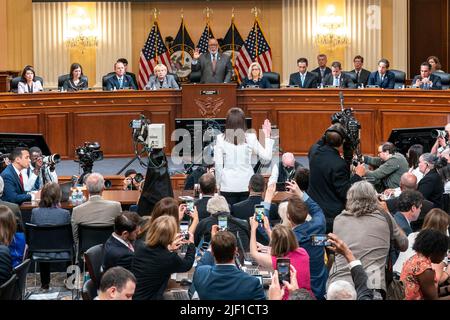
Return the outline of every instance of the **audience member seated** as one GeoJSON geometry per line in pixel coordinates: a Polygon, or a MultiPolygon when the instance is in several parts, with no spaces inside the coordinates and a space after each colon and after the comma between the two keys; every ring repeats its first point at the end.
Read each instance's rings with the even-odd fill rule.
{"type": "Polygon", "coordinates": [[[340,88],[354,88],[356,87],[350,76],[342,72],[342,67],[340,62],[336,61],[332,63],[331,68],[332,72],[331,73],[326,75],[323,80],[323,85],[326,86],[332,86],[340,88]]]}
{"type": "MultiPolygon", "coordinates": [[[[422,229],[423,230],[431,229],[439,231],[444,234],[448,235],[449,222],[449,217],[447,213],[440,209],[435,208],[430,211],[425,217],[424,223],[422,229]]],[[[408,237],[408,248],[405,252],[401,252],[398,258],[393,266],[393,270],[394,274],[399,277],[402,271],[403,266],[406,261],[412,257],[416,253],[413,249],[414,244],[417,236],[420,232],[413,232],[408,237]]],[[[445,269],[447,268],[448,260],[446,257],[444,260],[437,264],[433,263],[432,267],[436,274],[436,278],[438,281],[439,285],[445,283],[449,278],[449,274],[445,269]]]]}
{"type": "Polygon", "coordinates": [[[58,177],[54,165],[44,165],[42,152],[39,147],[31,147],[29,150],[31,162],[29,168],[21,170],[24,181],[25,190],[26,192],[40,190],[46,183],[51,182],[58,182],[58,177]]]}
{"type": "MultiPolygon", "coordinates": [[[[430,200],[423,199],[419,217],[414,223],[414,221],[410,223],[413,232],[420,230],[426,214],[432,209],[433,209],[434,205],[430,200]]],[[[417,177],[411,173],[404,173],[401,178],[400,183],[400,193],[401,193],[407,190],[417,190],[417,177]]],[[[390,213],[394,214],[398,211],[399,197],[389,198],[391,199],[386,200],[386,204],[390,213]]],[[[393,190],[391,189],[387,189],[384,194],[393,192],[393,190]]]]}
{"type": "Polygon", "coordinates": [[[119,266],[123,267],[131,271],[131,266],[135,250],[133,244],[136,239],[138,231],[138,223],[135,221],[140,221],[140,217],[137,213],[129,212],[124,212],[115,218],[114,223],[114,231],[110,237],[106,242],[104,246],[103,265],[103,270],[107,270],[112,267],[119,266]]]}
{"type": "Polygon", "coordinates": [[[431,65],[431,72],[433,73],[437,72],[440,73],[444,73],[446,72],[441,69],[442,67],[442,66],[438,57],[434,56],[431,56],[427,58],[427,62],[431,65]]]}
{"type": "Polygon", "coordinates": [[[210,250],[206,251],[198,262],[193,278],[193,284],[198,294],[200,300],[265,300],[265,294],[261,283],[257,278],[238,269],[235,263],[235,256],[238,251],[237,242],[235,235],[228,231],[218,231],[218,226],[214,225],[211,230],[212,237],[210,250]]]}
{"type": "Polygon", "coordinates": [[[408,237],[413,231],[411,227],[411,223],[417,220],[419,216],[423,201],[423,197],[421,193],[417,191],[413,190],[406,190],[399,195],[398,202],[398,211],[394,214],[394,218],[397,224],[404,232],[408,237]]]}
{"type": "Polygon", "coordinates": [[[376,167],[378,168],[370,172],[370,170],[366,171],[366,179],[375,185],[376,189],[381,192],[388,188],[393,189],[400,186],[400,179],[403,173],[408,172],[409,168],[407,160],[401,153],[396,151],[394,144],[387,142],[378,147],[378,157],[364,156],[364,162],[369,165],[376,167]]]}
{"type": "MultiPolygon", "coordinates": [[[[0,205],[2,205],[6,206],[11,209],[11,210],[15,215],[18,220],[22,223],[22,216],[20,208],[18,204],[10,202],[4,201],[0,199],[0,205]]],[[[0,198],[3,196],[4,188],[5,187],[3,178],[0,175],[0,198]]]]}
{"type": "Polygon", "coordinates": [[[250,179],[254,173],[252,162],[252,156],[256,154],[262,161],[271,161],[274,141],[271,137],[271,126],[270,121],[266,119],[262,127],[264,133],[265,145],[264,147],[260,144],[255,133],[246,133],[246,122],[243,110],[239,108],[232,108],[228,111],[225,126],[225,133],[221,134],[216,137],[216,144],[214,148],[214,159],[217,184],[221,194],[225,197],[230,205],[247,199],[249,195],[248,191],[248,187],[250,179]]]}
{"type": "Polygon", "coordinates": [[[99,289],[99,293],[95,300],[131,300],[134,294],[136,286],[136,278],[131,272],[126,269],[119,266],[108,269],[103,275],[101,279],[99,289]]]}
{"type": "Polygon", "coordinates": [[[417,184],[423,177],[423,173],[420,171],[419,166],[419,159],[420,157],[423,153],[423,146],[419,144],[414,144],[408,149],[407,153],[407,157],[409,168],[409,172],[413,174],[417,177],[417,184]]]}
{"type": "Polygon", "coordinates": [[[272,168],[271,175],[269,179],[268,184],[269,185],[276,183],[283,184],[287,181],[293,180],[296,170],[300,167],[304,167],[298,162],[297,162],[293,154],[289,152],[287,152],[282,155],[281,161],[277,164],[274,164],[272,168]]]}
{"type": "MultiPolygon", "coordinates": [[[[258,251],[256,237],[256,231],[258,228],[260,223],[254,217],[250,217],[251,230],[250,247],[250,252],[252,256],[261,267],[271,270],[277,270],[277,258],[286,258],[290,259],[290,265],[294,267],[296,271],[298,288],[304,288],[311,292],[310,265],[310,261],[309,256],[305,249],[299,247],[297,240],[292,230],[286,226],[280,225],[275,226],[273,230],[268,233],[270,237],[270,252],[264,253],[258,251]]],[[[266,217],[264,222],[268,230],[271,230],[266,217]]],[[[283,300],[287,300],[289,296],[288,291],[283,298],[283,300]]]]}
{"type": "Polygon", "coordinates": [[[312,74],[313,73],[317,75],[317,81],[320,86],[320,84],[324,85],[324,81],[327,75],[331,74],[332,73],[331,69],[327,66],[327,56],[324,54],[320,54],[317,56],[318,66],[316,69],[312,70],[312,74]]]}
{"type": "Polygon", "coordinates": [[[362,56],[359,55],[355,56],[353,61],[355,69],[350,72],[356,74],[356,86],[359,87],[363,86],[363,87],[367,86],[369,77],[370,75],[370,71],[363,69],[364,58],[362,56]]]}
{"type": "Polygon", "coordinates": [[[207,210],[207,204],[209,200],[214,196],[217,191],[216,184],[216,180],[213,174],[209,173],[205,173],[198,179],[200,191],[202,197],[195,202],[195,206],[198,212],[199,220],[200,221],[210,216],[210,214],[207,210]]]}
{"type": "Polygon", "coordinates": [[[120,202],[102,199],[102,193],[104,189],[104,179],[102,175],[98,173],[92,173],[87,176],[85,183],[89,194],[89,200],[86,202],[73,208],[72,217],[71,219],[74,238],[75,243],[78,244],[78,225],[101,226],[110,226],[114,224],[114,219],[121,214],[122,210],[120,202]]]}
{"type": "Polygon", "coordinates": [[[137,90],[137,89],[136,85],[131,77],[125,73],[125,67],[123,63],[121,62],[116,62],[114,65],[115,75],[112,76],[107,79],[106,84],[106,90],[110,91],[112,90],[129,89],[133,89],[137,90]]]}
{"type": "Polygon", "coordinates": [[[152,221],[147,233],[144,246],[137,246],[134,258],[132,264],[132,273],[136,276],[137,284],[135,293],[133,300],[149,300],[162,299],[166,287],[172,273],[187,272],[192,268],[195,257],[195,248],[193,244],[193,235],[189,232],[189,240],[184,240],[184,236],[178,232],[178,226],[175,218],[168,216],[161,216],[152,221]],[[183,259],[175,252],[184,244],[188,244],[187,250],[183,259]]]}
{"type": "Polygon", "coordinates": [[[171,88],[172,89],[179,89],[178,83],[176,81],[174,76],[167,73],[167,67],[163,64],[157,64],[154,68],[154,75],[150,76],[148,83],[145,85],[144,90],[150,90],[167,89],[171,88]]]}
{"type": "Polygon", "coordinates": [[[258,62],[254,62],[249,65],[247,76],[243,81],[241,85],[242,88],[250,87],[267,88],[271,88],[271,85],[269,81],[263,74],[262,68],[260,64],[258,62]]]}
{"type": "MultiPolygon", "coordinates": [[[[348,191],[346,209],[334,219],[333,233],[345,242],[356,257],[361,257],[360,259],[366,273],[370,272],[379,275],[376,281],[369,281],[368,285],[370,289],[377,291],[376,296],[385,296],[386,291],[385,270],[385,266],[389,252],[390,246],[390,238],[394,240],[395,249],[402,251],[406,251],[408,244],[407,237],[395,222],[392,216],[384,211],[379,202],[377,193],[373,186],[367,181],[361,181],[354,184],[348,191]],[[390,224],[393,228],[393,235],[390,234],[390,224]],[[391,219],[389,223],[387,219],[391,219]]],[[[340,255],[338,255],[331,269],[328,281],[328,286],[335,281],[340,280],[351,281],[351,274],[346,260],[340,255]]]]}
{"type": "Polygon", "coordinates": [[[4,187],[3,194],[1,199],[4,201],[15,203],[19,205],[26,201],[31,201],[31,194],[29,194],[25,191],[24,180],[22,170],[27,169],[30,164],[30,157],[28,149],[21,147],[16,147],[10,154],[10,158],[12,162],[2,171],[1,176],[4,181],[4,187]]]}
{"type": "Polygon", "coordinates": [[[69,91],[67,92],[75,91],[84,90],[88,89],[88,84],[87,77],[84,76],[81,65],[77,63],[73,63],[70,68],[70,70],[69,79],[65,80],[62,87],[63,91],[69,91]]]}
{"type": "Polygon", "coordinates": [[[41,91],[43,91],[43,87],[41,82],[40,81],[35,79],[35,72],[32,66],[26,66],[23,70],[20,82],[18,84],[18,92],[19,94],[28,93],[33,93],[41,91]]]}
{"type": "Polygon", "coordinates": [[[229,206],[226,200],[223,196],[216,195],[209,200],[207,204],[207,211],[211,215],[199,222],[194,234],[195,246],[198,247],[200,243],[209,243],[211,239],[210,231],[212,226],[218,224],[218,215],[224,215],[227,217],[228,231],[235,233],[239,232],[239,236],[243,244],[244,248],[248,251],[249,247],[250,231],[249,226],[247,221],[236,218],[231,215],[229,206]]]}
{"type": "Polygon", "coordinates": [[[185,183],[184,190],[194,190],[196,184],[198,184],[201,176],[206,173],[210,173],[214,175],[215,173],[214,163],[206,165],[199,165],[193,170],[192,171],[193,166],[190,166],[190,170],[189,168],[186,173],[187,174],[189,175],[186,177],[185,183]]]}
{"type": "Polygon", "coordinates": [[[326,225],[324,213],[318,205],[313,199],[309,197],[307,193],[301,191],[296,182],[288,182],[287,185],[289,192],[296,195],[288,199],[287,218],[300,246],[306,250],[309,256],[310,264],[311,288],[314,295],[318,300],[324,300],[325,290],[328,273],[325,263],[323,247],[316,246],[312,246],[311,236],[315,234],[324,234],[326,230],[326,225]],[[310,217],[308,220],[308,213],[310,217]]]}
{"type": "Polygon", "coordinates": [[[4,284],[12,275],[13,269],[12,260],[8,246],[9,246],[13,238],[16,231],[16,220],[15,216],[11,210],[7,206],[0,205],[0,286],[4,284]]]}
{"type": "MultiPolygon", "coordinates": [[[[38,226],[45,225],[52,225],[54,226],[70,224],[71,219],[69,210],[60,208],[61,195],[61,190],[57,182],[47,183],[43,188],[41,192],[41,197],[38,208],[32,208],[31,223],[38,226]]],[[[50,279],[50,263],[41,262],[39,263],[41,280],[41,288],[47,290],[49,289],[50,279]]],[[[50,258],[48,259],[56,258],[55,253],[47,253],[39,255],[50,258]]],[[[58,254],[58,258],[63,258],[59,252],[58,254]]],[[[64,258],[69,258],[68,252],[64,258]]]]}
{"type": "Polygon", "coordinates": [[[328,240],[331,245],[327,248],[344,257],[348,264],[348,268],[350,269],[353,285],[344,280],[338,280],[330,284],[327,293],[327,300],[372,300],[374,295],[372,290],[367,287],[368,277],[362,265],[360,260],[356,260],[352,252],[348,247],[345,242],[340,239],[334,234],[330,233],[328,236],[328,240]]]}
{"type": "Polygon", "coordinates": [[[432,66],[427,62],[425,62],[421,64],[420,69],[420,75],[416,75],[412,81],[413,88],[414,87],[416,87],[421,89],[430,90],[442,90],[441,78],[438,76],[433,74],[432,71],[432,66]]]}
{"type": "Polygon", "coordinates": [[[289,86],[297,86],[301,88],[317,88],[318,84],[318,82],[317,75],[313,73],[307,71],[308,65],[308,60],[305,58],[300,58],[297,60],[297,64],[299,72],[294,73],[290,75],[289,84],[289,86]]]}
{"type": "MultiPolygon", "coordinates": [[[[144,181],[144,180],[140,181],[136,178],[137,173],[136,170],[132,169],[130,169],[125,172],[125,177],[123,181],[123,190],[140,190],[141,184],[142,181],[144,181]]],[[[144,179],[142,176],[142,175],[140,176],[144,179]]]]}
{"type": "Polygon", "coordinates": [[[394,89],[395,85],[395,74],[387,69],[389,69],[389,62],[388,60],[383,58],[383,59],[379,60],[378,65],[378,71],[372,72],[369,77],[368,84],[368,86],[375,86],[375,85],[383,89],[394,89]]]}
{"type": "Polygon", "coordinates": [[[405,300],[450,300],[449,290],[450,286],[446,285],[442,287],[438,287],[436,279],[436,274],[432,267],[433,263],[437,264],[442,262],[447,254],[448,249],[449,237],[439,231],[431,229],[422,230],[417,236],[413,248],[417,253],[406,261],[403,267],[400,278],[404,285],[405,289],[405,300]]]}
{"type": "Polygon", "coordinates": [[[123,63],[123,64],[125,68],[125,74],[129,76],[133,79],[133,82],[136,88],[137,88],[137,79],[135,74],[130,72],[128,72],[128,60],[125,58],[120,58],[116,61],[123,63]]]}
{"type": "Polygon", "coordinates": [[[436,156],[429,153],[425,153],[420,156],[419,161],[419,170],[425,175],[418,184],[418,190],[423,194],[424,198],[434,203],[434,208],[442,208],[443,203],[444,183],[441,178],[437,170],[437,169],[447,165],[447,160],[444,158],[439,158],[436,156]]]}

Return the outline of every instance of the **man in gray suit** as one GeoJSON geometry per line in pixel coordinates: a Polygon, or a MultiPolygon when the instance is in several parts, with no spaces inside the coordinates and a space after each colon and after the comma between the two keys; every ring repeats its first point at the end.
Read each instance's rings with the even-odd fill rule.
{"type": "Polygon", "coordinates": [[[232,65],[228,56],[224,54],[218,52],[219,45],[217,40],[211,37],[208,42],[208,52],[200,55],[199,48],[195,49],[191,66],[192,72],[201,71],[201,83],[228,83],[231,81],[232,71],[232,65]]]}
{"type": "Polygon", "coordinates": [[[71,221],[75,244],[78,243],[78,225],[82,224],[85,225],[104,226],[113,225],[115,217],[121,214],[122,211],[120,202],[107,200],[102,199],[102,193],[104,189],[104,179],[102,175],[98,173],[92,173],[87,177],[85,182],[89,195],[89,200],[86,202],[78,206],[73,208],[72,217],[71,221]]]}
{"type": "Polygon", "coordinates": [[[167,89],[171,88],[172,89],[179,89],[178,83],[176,81],[174,76],[172,75],[168,75],[167,72],[167,67],[163,64],[157,64],[154,69],[154,73],[155,74],[150,77],[148,82],[144,88],[144,90],[148,90],[167,89]]]}

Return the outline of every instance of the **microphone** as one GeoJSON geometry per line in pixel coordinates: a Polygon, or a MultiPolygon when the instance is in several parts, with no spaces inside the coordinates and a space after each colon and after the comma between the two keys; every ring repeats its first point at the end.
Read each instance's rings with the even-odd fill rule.
{"type": "Polygon", "coordinates": [[[342,90],[341,92],[340,90],[339,94],[341,109],[343,112],[344,110],[344,98],[342,90]]]}

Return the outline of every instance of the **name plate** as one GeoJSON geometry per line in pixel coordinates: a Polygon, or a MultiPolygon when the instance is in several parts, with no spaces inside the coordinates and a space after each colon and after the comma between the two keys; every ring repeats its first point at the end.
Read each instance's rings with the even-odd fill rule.
{"type": "Polygon", "coordinates": [[[201,90],[201,95],[217,95],[219,94],[218,90],[201,90]]]}

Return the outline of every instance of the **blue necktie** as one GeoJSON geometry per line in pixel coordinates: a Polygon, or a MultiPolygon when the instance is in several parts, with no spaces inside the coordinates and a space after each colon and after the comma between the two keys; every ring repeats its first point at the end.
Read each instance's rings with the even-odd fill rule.
{"type": "Polygon", "coordinates": [[[120,89],[123,88],[123,78],[120,78],[118,79],[119,83],[119,87],[120,89]]]}
{"type": "Polygon", "coordinates": [[[338,87],[339,85],[339,78],[337,77],[335,78],[334,79],[334,86],[338,87]]]}
{"type": "Polygon", "coordinates": [[[305,75],[303,74],[301,74],[301,84],[303,88],[304,86],[305,75]]]}

